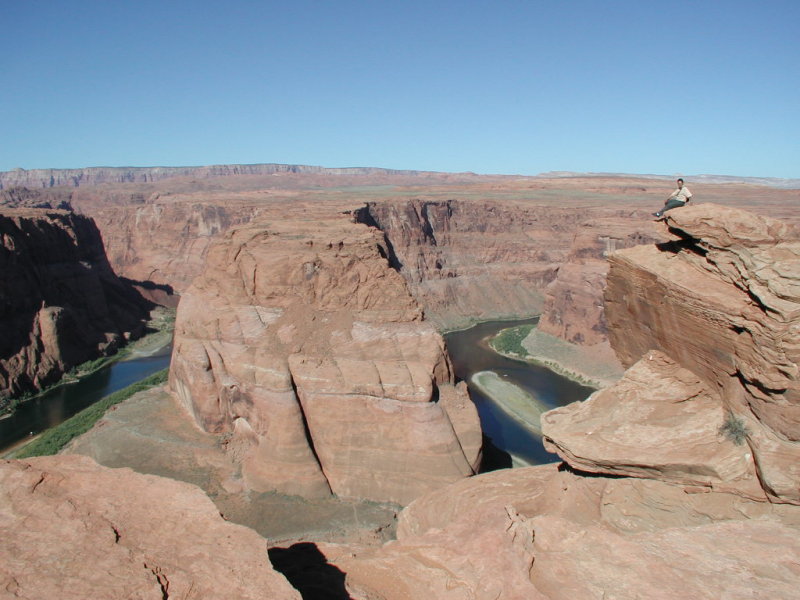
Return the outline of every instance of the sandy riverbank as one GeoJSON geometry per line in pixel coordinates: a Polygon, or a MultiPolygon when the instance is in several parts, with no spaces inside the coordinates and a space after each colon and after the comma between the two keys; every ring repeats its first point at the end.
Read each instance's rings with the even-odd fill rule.
{"type": "Polygon", "coordinates": [[[504,380],[496,373],[492,371],[481,371],[471,376],[471,382],[494,401],[501,409],[518,422],[537,435],[541,436],[541,427],[540,420],[541,414],[547,411],[551,408],[520,387],[510,382],[504,380]]]}
{"type": "Polygon", "coordinates": [[[584,385],[598,389],[612,385],[622,376],[624,369],[617,359],[608,342],[586,347],[572,344],[534,328],[521,344],[527,354],[523,355],[511,352],[505,352],[495,349],[491,343],[487,344],[493,351],[512,359],[544,366],[561,375],[584,385]]]}

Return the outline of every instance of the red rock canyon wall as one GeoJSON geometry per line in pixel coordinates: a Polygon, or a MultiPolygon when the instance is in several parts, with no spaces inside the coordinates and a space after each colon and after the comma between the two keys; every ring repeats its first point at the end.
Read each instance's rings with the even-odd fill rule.
{"type": "Polygon", "coordinates": [[[54,382],[72,367],[93,358],[114,352],[129,339],[140,334],[148,317],[149,306],[133,288],[116,277],[107,260],[99,232],[91,219],[67,210],[53,210],[45,208],[11,208],[7,205],[0,209],[0,393],[8,396],[40,389],[54,382]]]}

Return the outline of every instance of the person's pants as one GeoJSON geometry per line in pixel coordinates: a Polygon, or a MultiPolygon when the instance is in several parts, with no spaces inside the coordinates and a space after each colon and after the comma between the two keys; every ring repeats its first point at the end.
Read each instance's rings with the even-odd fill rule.
{"type": "Polygon", "coordinates": [[[685,205],[685,202],[678,200],[674,198],[670,198],[664,207],[656,213],[659,217],[663,215],[663,213],[667,211],[677,207],[681,207],[685,205]]]}

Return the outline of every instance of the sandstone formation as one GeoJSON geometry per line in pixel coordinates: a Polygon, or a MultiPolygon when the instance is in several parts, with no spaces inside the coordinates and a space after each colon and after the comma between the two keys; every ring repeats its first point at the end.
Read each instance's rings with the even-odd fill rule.
{"type": "Polygon", "coordinates": [[[674,239],[673,243],[635,248],[613,254],[606,297],[612,344],[624,365],[630,365],[655,348],[701,379],[736,425],[746,430],[747,447],[752,453],[759,481],[774,501],[800,502],[800,375],[797,364],[800,360],[800,244],[797,231],[782,222],[727,207],[707,204],[667,212],[667,226],[674,239]]]}
{"type": "Polygon", "coordinates": [[[542,291],[553,278],[568,249],[572,233],[582,219],[575,211],[536,208],[490,202],[438,201],[411,200],[400,202],[370,203],[356,215],[359,221],[378,227],[384,232],[391,253],[390,258],[406,279],[412,292],[426,308],[426,314],[441,327],[448,328],[477,320],[537,314],[542,306],[542,291]]]}
{"type": "Polygon", "coordinates": [[[377,549],[325,546],[325,555],[347,573],[347,588],[356,600],[395,600],[428,597],[461,599],[690,598],[795,598],[800,580],[800,507],[798,501],[797,423],[792,420],[798,300],[795,291],[798,242],[793,231],[781,223],[721,206],[696,206],[668,214],[667,227],[675,242],[622,250],[612,255],[606,295],[609,329],[615,349],[630,368],[619,382],[586,400],[542,415],[544,443],[566,463],[478,475],[418,499],[401,512],[397,540],[377,549]]]}
{"type": "Polygon", "coordinates": [[[608,331],[602,300],[608,266],[608,255],[619,249],[661,241],[650,229],[649,223],[644,222],[629,211],[621,211],[614,216],[586,219],[575,228],[569,252],[553,280],[545,290],[545,302],[537,328],[542,332],[553,335],[573,344],[592,346],[606,342],[608,331]]]}
{"type": "Polygon", "coordinates": [[[270,566],[265,540],[248,528],[223,521],[213,503],[195,486],[164,478],[138,474],[126,469],[108,469],[85,457],[61,456],[0,462],[0,596],[7,598],[53,598],[82,600],[86,598],[126,599],[135,598],[159,600],[167,598],[204,599],[225,597],[247,599],[300,599],[300,594],[270,566]]]}
{"type": "Polygon", "coordinates": [[[93,358],[113,353],[128,340],[142,333],[150,306],[139,294],[115,275],[106,258],[100,233],[92,220],[67,210],[51,210],[47,208],[11,208],[7,204],[0,208],[0,395],[8,397],[27,391],[38,390],[57,380],[72,367],[93,358]]]}
{"type": "Polygon", "coordinates": [[[259,221],[232,231],[210,250],[205,271],[184,294],[178,311],[170,386],[206,431],[230,433],[229,449],[241,460],[244,483],[251,489],[314,496],[329,494],[406,503],[425,492],[473,473],[478,463],[481,439],[477,414],[463,385],[456,386],[441,336],[424,320],[422,308],[411,296],[402,277],[390,267],[382,234],[373,228],[349,222],[345,216],[320,213],[301,220],[259,221]]]}
{"type": "Polygon", "coordinates": [[[634,599],[639,598],[667,599],[685,597],[713,600],[720,598],[795,598],[799,577],[795,566],[800,555],[800,512],[795,507],[745,500],[739,496],[638,478],[587,477],[550,465],[493,472],[465,480],[416,500],[401,513],[397,540],[375,549],[327,545],[322,548],[328,558],[347,574],[347,588],[355,600],[412,600],[418,598],[496,600],[520,599],[565,600],[600,598],[634,599]]]}
{"type": "MultiPolygon", "coordinates": [[[[249,222],[255,216],[278,219],[326,206],[332,213],[355,209],[365,222],[381,227],[413,295],[425,306],[428,317],[438,328],[457,328],[478,320],[539,314],[545,301],[542,329],[567,340],[596,346],[605,335],[601,296],[605,263],[602,254],[608,250],[654,239],[648,215],[660,201],[665,183],[662,179],[602,176],[519,177],[361,169],[330,169],[292,165],[225,165],[212,167],[22,171],[0,174],[0,182],[40,186],[39,193],[67,192],[74,208],[94,218],[103,235],[110,262],[118,274],[140,284],[140,292],[159,303],[176,304],[169,292],[181,293],[201,271],[210,243],[230,228],[249,222]]],[[[786,206],[796,200],[796,190],[757,188],[758,209],[795,219],[786,206]]],[[[742,205],[750,188],[742,185],[699,184],[692,188],[700,200],[717,197],[742,205]]]]}

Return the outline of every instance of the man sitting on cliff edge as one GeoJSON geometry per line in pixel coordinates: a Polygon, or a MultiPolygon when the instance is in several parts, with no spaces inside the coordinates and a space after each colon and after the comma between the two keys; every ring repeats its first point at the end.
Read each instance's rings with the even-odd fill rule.
{"type": "Polygon", "coordinates": [[[665,204],[663,208],[653,214],[654,217],[661,218],[665,212],[674,208],[683,206],[691,200],[692,195],[688,188],[684,186],[684,180],[680,177],[677,181],[677,189],[673,191],[665,202],[665,204]]]}

